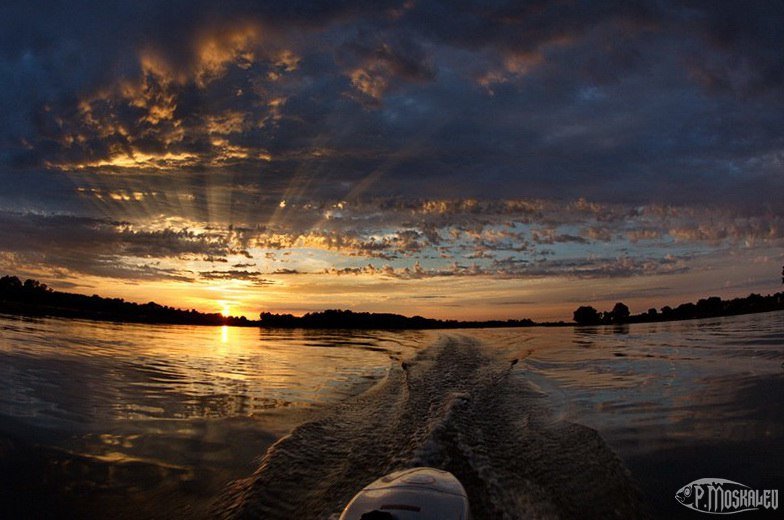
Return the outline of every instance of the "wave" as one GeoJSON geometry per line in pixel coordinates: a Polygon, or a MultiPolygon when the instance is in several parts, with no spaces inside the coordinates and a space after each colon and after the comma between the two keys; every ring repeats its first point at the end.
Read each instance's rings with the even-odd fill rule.
{"type": "Polygon", "coordinates": [[[471,337],[458,334],[445,334],[410,360],[393,366],[384,380],[365,393],[342,403],[320,418],[301,425],[268,449],[253,476],[232,483],[218,502],[215,513],[218,518],[317,519],[336,519],[344,506],[362,487],[388,472],[415,466],[432,466],[450,471],[462,482],[468,494],[474,519],[571,518],[633,518],[646,516],[640,492],[627,469],[593,429],[557,419],[547,406],[547,396],[523,378],[511,376],[513,360],[503,358],[471,337]]]}

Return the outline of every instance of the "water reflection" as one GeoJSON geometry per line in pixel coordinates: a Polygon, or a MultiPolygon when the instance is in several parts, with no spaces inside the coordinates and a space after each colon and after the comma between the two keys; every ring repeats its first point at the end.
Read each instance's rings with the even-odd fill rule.
{"type": "Polygon", "coordinates": [[[0,347],[0,386],[0,414],[33,418],[40,426],[63,427],[62,421],[90,423],[122,420],[251,416],[272,408],[299,406],[307,407],[340,399],[357,392],[357,388],[383,376],[391,358],[417,343],[379,333],[350,337],[332,332],[304,331],[261,331],[251,328],[219,327],[150,327],[55,320],[32,322],[5,319],[3,323],[3,341],[0,347]]]}
{"type": "MultiPolygon", "coordinates": [[[[0,481],[0,487],[29,496],[26,513],[43,497],[75,499],[43,508],[89,504],[88,517],[103,509],[140,514],[165,496],[166,512],[155,506],[149,516],[199,516],[226,481],[256,470],[257,457],[275,440],[322,408],[363,391],[384,376],[389,366],[438,339],[439,332],[271,330],[248,328],[126,325],[55,319],[26,319],[0,316],[0,475],[29,475],[0,481]]],[[[561,418],[594,427],[626,461],[665,516],[672,515],[670,490],[701,476],[718,476],[768,487],[780,487],[784,457],[784,414],[779,403],[784,391],[784,312],[760,315],[614,327],[498,329],[464,331],[480,339],[489,352],[517,361],[512,373],[540,387],[561,418]]]]}
{"type": "Polygon", "coordinates": [[[747,431],[756,427],[744,422],[750,402],[739,398],[739,393],[769,377],[776,379],[783,376],[778,366],[784,355],[784,314],[777,314],[632,326],[621,330],[611,327],[580,328],[558,341],[559,332],[549,338],[536,338],[532,354],[526,358],[526,376],[549,388],[565,416],[600,429],[607,436],[636,450],[655,450],[664,442],[678,442],[678,438],[715,438],[717,431],[747,431]],[[656,442],[644,442],[647,436],[656,437],[656,442]],[[731,424],[734,420],[743,423],[734,428],[731,424]]]}
{"type": "Polygon", "coordinates": [[[268,331],[252,328],[127,325],[56,319],[23,319],[0,315],[0,443],[9,442],[16,446],[12,453],[27,454],[15,462],[0,449],[0,470],[31,475],[31,482],[9,482],[34,496],[46,494],[82,503],[76,489],[100,489],[116,498],[106,508],[123,510],[122,502],[131,496],[145,504],[164,491],[170,504],[192,505],[213,498],[226,481],[250,473],[266,446],[321,407],[361,392],[385,375],[391,361],[423,344],[426,334],[348,333],[309,331],[268,331]],[[37,489],[44,484],[39,475],[53,471],[50,480],[59,482],[55,490],[37,489]]]}
{"type": "Polygon", "coordinates": [[[784,312],[679,322],[632,325],[620,330],[610,326],[551,330],[533,329],[519,332],[487,331],[478,334],[510,356],[519,350],[523,336],[528,353],[515,372],[543,389],[562,418],[595,428],[624,459],[645,490],[657,516],[672,517],[683,514],[671,496],[682,484],[701,477],[720,476],[760,487],[780,487],[784,479],[784,411],[780,405],[784,389],[784,312]]]}

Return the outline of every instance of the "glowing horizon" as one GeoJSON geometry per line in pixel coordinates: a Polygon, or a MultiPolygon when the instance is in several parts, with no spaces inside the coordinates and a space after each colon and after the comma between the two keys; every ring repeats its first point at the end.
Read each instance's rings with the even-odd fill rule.
{"type": "Polygon", "coordinates": [[[578,10],[554,1],[532,6],[485,3],[480,17],[473,8],[429,0],[370,7],[361,3],[305,3],[293,10],[268,2],[190,7],[193,16],[180,16],[182,6],[134,4],[86,16],[78,10],[18,8],[6,20],[0,63],[5,74],[0,147],[0,272],[38,279],[57,289],[254,317],[261,311],[301,313],[336,308],[444,318],[568,320],[575,307],[587,303],[604,309],[622,300],[636,312],[711,296],[730,297],[777,291],[784,254],[784,205],[781,75],[781,10],[669,5],[606,8],[588,2],[578,10]]]}
{"type": "MultiPolygon", "coordinates": [[[[587,303],[602,308],[622,300],[636,312],[713,295],[732,297],[775,291],[783,227],[779,219],[743,216],[716,210],[654,206],[638,207],[592,203],[582,200],[563,203],[542,200],[462,201],[430,200],[409,202],[389,199],[360,202],[270,204],[263,225],[200,222],[177,218],[139,218],[146,212],[167,213],[165,204],[131,196],[112,198],[111,218],[81,218],[59,215],[4,214],[7,229],[25,230],[18,247],[49,257],[37,266],[28,260],[20,271],[16,255],[0,256],[0,270],[41,280],[54,288],[127,299],[256,318],[261,311],[298,314],[334,308],[458,319],[502,319],[569,320],[575,307],[587,303]],[[55,235],[65,224],[70,234],[55,235]],[[744,279],[736,283],[741,268],[744,279]]],[[[99,192],[81,190],[82,195],[104,200],[99,192]]]]}

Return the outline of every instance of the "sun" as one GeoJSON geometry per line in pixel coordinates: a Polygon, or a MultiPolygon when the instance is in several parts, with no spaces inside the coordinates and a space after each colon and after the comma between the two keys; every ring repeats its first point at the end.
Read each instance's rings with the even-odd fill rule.
{"type": "Polygon", "coordinates": [[[225,317],[229,317],[230,315],[231,310],[229,304],[223,303],[222,306],[221,314],[225,317]]]}

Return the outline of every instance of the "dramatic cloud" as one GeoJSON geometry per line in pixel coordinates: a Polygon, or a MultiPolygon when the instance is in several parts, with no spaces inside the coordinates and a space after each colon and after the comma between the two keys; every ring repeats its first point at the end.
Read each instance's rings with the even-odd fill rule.
{"type": "Polygon", "coordinates": [[[407,195],[580,197],[613,202],[719,203],[756,210],[779,211],[781,199],[784,109],[780,91],[784,81],[784,10],[773,1],[746,6],[735,2],[452,2],[424,1],[367,5],[348,2],[226,2],[218,9],[208,3],[84,3],[46,8],[13,3],[4,7],[0,60],[3,77],[3,183],[25,182],[25,171],[84,171],[93,174],[156,172],[187,179],[207,170],[231,173],[214,183],[266,186],[271,176],[279,189],[342,197],[358,191],[407,195]]]}
{"type": "MultiPolygon", "coordinates": [[[[75,275],[135,280],[167,280],[194,285],[244,283],[269,291],[314,275],[366,291],[365,278],[397,283],[419,280],[536,280],[561,276],[580,281],[709,272],[708,259],[736,255],[779,261],[771,249],[781,245],[784,191],[784,9],[778,2],[636,1],[354,1],[197,2],[6,2],[0,9],[0,242],[4,269],[55,274],[65,284],[75,275]]],[[[738,274],[736,280],[716,279],[714,285],[757,283],[757,274],[738,274]]]]}
{"type": "MultiPolygon", "coordinates": [[[[451,276],[486,276],[528,279],[550,276],[599,278],[680,273],[686,271],[694,259],[730,251],[766,251],[784,244],[784,219],[740,216],[725,212],[652,206],[644,207],[590,204],[580,200],[568,205],[540,200],[474,201],[380,199],[365,203],[291,203],[270,217],[265,224],[236,221],[232,224],[189,221],[180,218],[116,221],[74,216],[0,213],[0,251],[83,274],[105,273],[107,264],[119,269],[144,268],[144,278],[160,271],[162,279],[177,275],[179,280],[252,280],[258,284],[272,283],[276,275],[325,274],[361,274],[405,279],[451,276]]],[[[144,202],[134,197],[121,197],[122,204],[132,205],[144,202]]]]}

